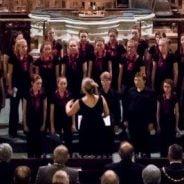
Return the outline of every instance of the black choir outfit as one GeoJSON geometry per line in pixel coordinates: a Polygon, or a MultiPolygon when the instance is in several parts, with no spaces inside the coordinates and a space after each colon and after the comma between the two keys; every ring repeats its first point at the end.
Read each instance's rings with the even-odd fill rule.
{"type": "Polygon", "coordinates": [[[5,90],[4,83],[3,68],[2,63],[0,63],[0,112],[1,110],[1,109],[5,107],[5,90]]]}
{"type": "Polygon", "coordinates": [[[153,91],[146,87],[141,91],[140,92],[134,87],[128,91],[126,98],[125,96],[125,100],[126,99],[124,106],[124,121],[128,121],[128,126],[130,137],[130,139],[133,144],[135,148],[136,153],[140,152],[149,154],[149,137],[148,124],[151,123],[155,123],[156,100],[155,95],[153,91]]]}
{"type": "Polygon", "coordinates": [[[158,44],[157,43],[153,45],[149,48],[148,53],[149,51],[149,60],[145,61],[147,62],[146,69],[146,85],[150,87],[152,87],[152,76],[153,62],[152,63],[153,59],[154,58],[158,55],[160,51],[159,50],[158,44]]]}
{"type": "Polygon", "coordinates": [[[98,54],[98,53],[95,54],[95,58],[93,62],[92,71],[92,75],[91,75],[95,82],[97,82],[99,86],[101,85],[100,78],[100,76],[103,72],[108,71],[109,71],[108,65],[109,61],[109,56],[107,52],[104,52],[103,56],[101,58],[98,54]]]}
{"type": "Polygon", "coordinates": [[[179,104],[180,116],[180,121],[179,119],[180,124],[180,126],[181,124],[183,129],[184,117],[184,52],[182,48],[181,46],[181,48],[176,50],[175,54],[176,60],[178,63],[178,79],[177,92],[179,100],[179,104]]]}
{"type": "Polygon", "coordinates": [[[136,54],[132,57],[131,57],[127,54],[125,54],[122,58],[121,63],[119,64],[123,65],[123,77],[122,75],[123,80],[122,82],[123,86],[124,90],[123,88],[124,93],[132,87],[134,86],[134,77],[137,72],[139,72],[141,67],[144,66],[145,66],[145,64],[143,60],[140,56],[136,54]]]}
{"type": "Polygon", "coordinates": [[[176,60],[178,63],[178,67],[179,71],[177,72],[179,72],[178,79],[178,94],[181,95],[183,91],[184,85],[184,52],[182,48],[181,47],[179,51],[179,49],[176,50],[175,55],[176,60]]]}
{"type": "Polygon", "coordinates": [[[94,47],[88,40],[85,44],[84,46],[80,41],[79,46],[79,52],[81,56],[86,62],[93,61],[94,59],[94,47]]]}
{"type": "Polygon", "coordinates": [[[166,79],[169,78],[169,79],[173,79],[174,76],[173,71],[173,65],[176,61],[175,57],[173,53],[168,53],[165,59],[159,51],[159,55],[155,56],[152,60],[156,62],[156,66],[155,83],[155,90],[157,93],[158,95],[161,91],[162,82],[166,79]]]}
{"type": "Polygon", "coordinates": [[[28,157],[35,157],[40,158],[42,153],[42,149],[43,137],[41,130],[41,128],[44,122],[44,100],[46,100],[46,94],[41,91],[36,95],[34,94],[32,89],[31,89],[24,98],[25,99],[27,103],[26,110],[26,123],[28,127],[29,131],[27,133],[27,147],[28,157]]]}
{"type": "Polygon", "coordinates": [[[100,93],[105,99],[109,108],[110,115],[111,125],[110,127],[106,127],[107,133],[107,139],[108,144],[107,147],[107,151],[111,153],[114,151],[115,151],[114,148],[113,144],[114,138],[114,126],[116,126],[120,127],[121,115],[120,103],[120,99],[118,94],[115,90],[111,89],[108,90],[108,92],[105,92],[102,87],[102,90],[101,88],[100,93]]]}
{"type": "Polygon", "coordinates": [[[50,121],[50,103],[52,98],[52,94],[53,94],[56,88],[57,72],[56,74],[57,66],[59,69],[60,63],[60,62],[56,56],[49,56],[51,57],[47,60],[46,60],[41,57],[40,58],[36,60],[34,64],[39,68],[39,73],[42,79],[43,83],[43,86],[42,84],[45,94],[46,92],[48,103],[47,114],[46,129],[49,129],[50,121]]]}
{"type": "Polygon", "coordinates": [[[138,42],[137,48],[137,52],[140,58],[142,58],[143,62],[144,60],[145,66],[146,80],[146,84],[147,86],[151,86],[151,73],[152,61],[148,59],[146,52],[148,50],[149,46],[149,44],[147,40],[143,39],[139,39],[138,42]]]}
{"type": "Polygon", "coordinates": [[[52,45],[53,55],[59,59],[57,60],[61,60],[61,56],[62,44],[61,40],[53,40],[52,45]]]}
{"type": "Polygon", "coordinates": [[[86,61],[79,55],[77,54],[73,57],[71,57],[67,55],[64,56],[62,61],[64,62],[62,63],[66,65],[66,76],[68,83],[68,88],[72,95],[75,99],[79,98],[81,95],[81,84],[83,77],[83,65],[84,65],[86,61]]]}
{"type": "Polygon", "coordinates": [[[102,116],[103,110],[103,100],[101,96],[99,96],[99,98],[94,107],[90,107],[84,103],[82,99],[79,100],[80,110],[82,117],[79,133],[79,137],[80,153],[83,155],[89,155],[93,154],[95,155],[102,154],[106,154],[107,152],[106,150],[108,142],[107,141],[106,136],[107,138],[106,133],[105,124],[102,116]]]}
{"type": "Polygon", "coordinates": [[[57,57],[52,57],[52,56],[47,60],[46,60],[41,57],[40,58],[36,60],[34,64],[39,68],[39,73],[43,81],[43,86],[44,90],[47,95],[49,100],[51,99],[52,95],[54,92],[56,88],[56,79],[57,81],[56,67],[59,67],[60,63],[57,57]]]}
{"type": "Polygon", "coordinates": [[[105,48],[109,56],[109,59],[112,63],[112,88],[116,90],[117,90],[118,84],[119,67],[119,64],[121,60],[122,55],[126,53],[126,51],[124,47],[124,46],[117,42],[115,46],[116,47],[112,47],[112,46],[109,41],[105,46],[105,48]]]}
{"type": "Polygon", "coordinates": [[[70,151],[72,139],[72,129],[71,131],[72,123],[72,118],[68,116],[67,115],[65,111],[65,106],[68,101],[71,100],[71,96],[69,92],[67,90],[64,92],[64,96],[60,96],[59,92],[60,91],[56,90],[52,97],[51,106],[53,103],[54,107],[54,126],[56,133],[60,135],[62,140],[64,140],[65,144],[70,151]],[[62,131],[63,129],[63,133],[62,131]]]}
{"type": "Polygon", "coordinates": [[[176,125],[175,110],[175,106],[177,102],[177,99],[175,95],[172,95],[171,98],[167,99],[166,98],[164,95],[162,95],[158,97],[158,101],[160,105],[159,114],[160,133],[161,149],[161,156],[165,157],[167,156],[168,148],[171,144],[174,144],[176,137],[176,125]]]}
{"type": "Polygon", "coordinates": [[[148,41],[143,39],[139,39],[137,47],[137,52],[139,56],[143,58],[145,54],[146,49],[150,48],[149,47],[148,41]]]}
{"type": "Polygon", "coordinates": [[[33,61],[33,58],[29,55],[28,55],[22,59],[21,59],[14,54],[10,56],[9,61],[13,68],[12,79],[12,86],[14,93],[12,97],[11,95],[10,102],[10,107],[9,126],[9,135],[13,137],[15,137],[17,134],[18,125],[19,117],[18,109],[19,105],[20,99],[22,99],[24,95],[28,92],[31,85],[30,79],[31,65],[33,61]]]}

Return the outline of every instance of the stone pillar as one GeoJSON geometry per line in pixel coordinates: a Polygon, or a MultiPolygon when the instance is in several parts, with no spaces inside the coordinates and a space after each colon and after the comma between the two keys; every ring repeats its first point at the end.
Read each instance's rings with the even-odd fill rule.
{"type": "Polygon", "coordinates": [[[129,6],[127,7],[132,8],[133,6],[132,1],[134,0],[129,0],[129,4],[128,2],[129,6]]]}

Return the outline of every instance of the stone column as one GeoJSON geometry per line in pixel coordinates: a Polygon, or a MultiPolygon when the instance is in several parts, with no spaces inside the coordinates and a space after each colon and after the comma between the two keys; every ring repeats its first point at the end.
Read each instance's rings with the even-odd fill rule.
{"type": "Polygon", "coordinates": [[[134,0],[129,0],[128,4],[130,5],[127,7],[132,8],[133,6],[132,1],[134,0]]]}

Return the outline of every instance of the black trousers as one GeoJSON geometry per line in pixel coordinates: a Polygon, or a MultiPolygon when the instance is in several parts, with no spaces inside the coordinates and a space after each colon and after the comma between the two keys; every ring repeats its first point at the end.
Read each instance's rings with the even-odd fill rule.
{"type": "Polygon", "coordinates": [[[39,158],[41,157],[43,148],[42,147],[43,137],[43,133],[41,131],[35,130],[37,131],[31,130],[27,133],[27,148],[28,158],[39,158]]]}
{"type": "Polygon", "coordinates": [[[21,99],[23,99],[23,95],[19,92],[18,91],[16,97],[10,97],[10,107],[9,122],[9,135],[14,137],[15,136],[17,135],[18,126],[19,118],[19,104],[21,99]]]}

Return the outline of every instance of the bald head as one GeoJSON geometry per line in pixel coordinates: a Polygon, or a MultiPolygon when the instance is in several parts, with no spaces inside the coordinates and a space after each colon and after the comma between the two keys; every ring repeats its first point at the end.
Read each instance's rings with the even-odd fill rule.
{"type": "Polygon", "coordinates": [[[119,152],[121,159],[125,159],[123,160],[127,159],[131,159],[134,151],[134,147],[128,142],[122,142],[120,145],[119,152]]]}
{"type": "Polygon", "coordinates": [[[101,184],[119,184],[119,179],[117,175],[114,171],[110,170],[108,170],[102,175],[101,180],[101,184]]]}
{"type": "Polygon", "coordinates": [[[69,177],[67,173],[63,170],[58,170],[54,175],[52,179],[52,184],[69,184],[69,177]]]}
{"type": "Polygon", "coordinates": [[[69,157],[69,152],[67,147],[63,145],[58,145],[60,146],[57,146],[54,150],[53,154],[54,160],[55,163],[64,164],[68,161],[69,157]]]}

